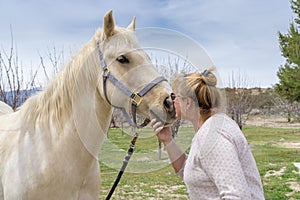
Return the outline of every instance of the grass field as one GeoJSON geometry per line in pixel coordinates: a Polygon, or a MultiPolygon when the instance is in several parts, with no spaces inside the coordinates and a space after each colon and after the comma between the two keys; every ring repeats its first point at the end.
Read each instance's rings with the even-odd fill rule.
{"type": "MultiPolygon", "coordinates": [[[[252,150],[257,163],[264,186],[265,198],[268,200],[289,200],[300,199],[300,174],[299,169],[292,164],[300,161],[300,149],[294,145],[296,142],[300,143],[300,129],[267,128],[263,127],[252,127],[246,126],[243,130],[252,150]]],[[[136,144],[136,149],[116,190],[111,199],[130,199],[159,200],[188,199],[185,185],[180,178],[175,175],[171,166],[170,166],[166,152],[162,150],[161,159],[158,159],[158,150],[157,139],[154,135],[152,129],[145,128],[140,132],[140,136],[136,144]]],[[[130,134],[122,133],[120,129],[111,129],[109,133],[109,139],[105,141],[100,154],[101,178],[102,182],[100,199],[104,199],[109,191],[118,173],[132,137],[130,134]]],[[[188,153],[190,143],[194,134],[191,127],[181,127],[179,133],[176,139],[182,149],[188,153]]]]}

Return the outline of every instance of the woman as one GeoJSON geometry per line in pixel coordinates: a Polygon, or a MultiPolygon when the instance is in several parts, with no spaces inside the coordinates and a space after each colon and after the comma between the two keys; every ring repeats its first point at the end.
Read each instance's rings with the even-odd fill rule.
{"type": "Polygon", "coordinates": [[[177,118],[181,119],[185,119],[191,122],[196,132],[190,148],[189,155],[183,153],[172,138],[170,127],[163,127],[161,122],[152,119],[151,124],[155,131],[157,136],[165,146],[174,169],[177,174],[182,177],[187,187],[190,199],[194,200],[217,199],[240,199],[244,200],[257,199],[264,199],[264,195],[259,173],[254,159],[245,137],[235,122],[227,116],[220,112],[221,104],[221,98],[216,85],[217,81],[215,76],[210,70],[206,70],[202,73],[180,74],[172,81],[172,87],[175,93],[173,100],[176,111],[177,118]]]}

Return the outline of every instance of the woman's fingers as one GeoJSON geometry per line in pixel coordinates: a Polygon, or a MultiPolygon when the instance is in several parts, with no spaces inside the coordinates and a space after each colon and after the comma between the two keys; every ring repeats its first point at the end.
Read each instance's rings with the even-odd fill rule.
{"type": "Polygon", "coordinates": [[[155,130],[160,127],[163,127],[161,122],[156,122],[153,126],[153,127],[155,130]]]}
{"type": "Polygon", "coordinates": [[[153,128],[156,133],[157,133],[163,129],[164,128],[162,123],[161,122],[156,120],[157,119],[152,119],[150,123],[150,124],[153,128]]]}
{"type": "Polygon", "coordinates": [[[152,128],[153,126],[156,122],[156,119],[154,118],[149,122],[151,123],[149,123],[152,128]]]}
{"type": "Polygon", "coordinates": [[[157,134],[165,127],[161,126],[157,128],[155,129],[154,129],[156,134],[157,134]]]}
{"type": "Polygon", "coordinates": [[[165,144],[167,142],[172,140],[172,136],[170,127],[164,127],[164,126],[161,122],[156,120],[157,119],[152,119],[150,122],[150,124],[153,128],[155,133],[159,140],[165,144]]]}

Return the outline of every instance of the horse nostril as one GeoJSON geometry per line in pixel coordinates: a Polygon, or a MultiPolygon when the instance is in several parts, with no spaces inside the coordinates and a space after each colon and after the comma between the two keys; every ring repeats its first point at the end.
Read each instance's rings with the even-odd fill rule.
{"type": "Polygon", "coordinates": [[[170,98],[168,96],[164,101],[164,106],[167,110],[171,108],[172,104],[171,106],[172,102],[168,99],[170,98]]]}
{"type": "Polygon", "coordinates": [[[174,107],[173,102],[170,96],[168,96],[164,101],[163,103],[166,110],[169,114],[173,116],[175,112],[175,111],[174,107]]]}

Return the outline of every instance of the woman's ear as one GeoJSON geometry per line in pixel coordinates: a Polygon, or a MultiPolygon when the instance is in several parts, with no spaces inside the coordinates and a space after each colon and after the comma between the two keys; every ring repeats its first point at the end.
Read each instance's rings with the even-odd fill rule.
{"type": "Polygon", "coordinates": [[[186,102],[186,108],[189,109],[194,108],[195,104],[195,102],[192,98],[188,97],[187,96],[186,100],[185,104],[186,102]]]}

